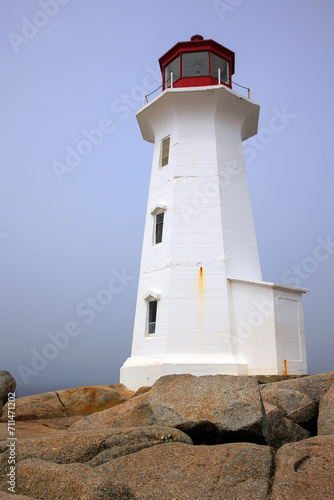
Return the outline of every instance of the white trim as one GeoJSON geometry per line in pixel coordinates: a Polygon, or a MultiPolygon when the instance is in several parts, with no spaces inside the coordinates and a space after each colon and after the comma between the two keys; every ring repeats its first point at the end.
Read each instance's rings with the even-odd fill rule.
{"type": "Polygon", "coordinates": [[[161,299],[161,293],[157,291],[151,290],[150,290],[144,295],[143,299],[146,301],[157,300],[161,299]]]}
{"type": "Polygon", "coordinates": [[[158,214],[159,213],[167,210],[167,205],[161,204],[156,204],[153,209],[150,213],[153,216],[158,214]]]}
{"type": "Polygon", "coordinates": [[[273,282],[255,281],[247,280],[231,277],[227,277],[228,281],[241,283],[260,286],[265,287],[287,291],[289,291],[299,293],[306,293],[310,291],[309,289],[296,287],[274,283],[273,282]]]}

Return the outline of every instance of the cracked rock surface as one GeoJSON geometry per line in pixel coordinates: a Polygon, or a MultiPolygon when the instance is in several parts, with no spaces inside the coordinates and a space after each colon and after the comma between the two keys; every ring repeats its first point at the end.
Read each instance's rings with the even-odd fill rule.
{"type": "Polygon", "coordinates": [[[280,448],[276,457],[276,469],[272,491],[272,500],[332,500],[334,497],[334,470],[333,466],[334,458],[334,435],[329,436],[318,436],[296,443],[289,443],[280,448]]]}
{"type": "MultiPolygon", "coordinates": [[[[129,391],[123,384],[115,384],[113,385],[94,386],[75,388],[43,393],[35,395],[23,397],[16,400],[15,418],[17,421],[24,420],[33,420],[66,417],[78,415],[88,415],[94,412],[101,411],[107,408],[113,407],[126,401],[135,394],[133,391],[129,391]]],[[[1,421],[7,420],[7,404],[3,409],[3,414],[1,421]]]]}
{"type": "Polygon", "coordinates": [[[102,413],[92,415],[78,422],[72,426],[71,431],[77,431],[102,428],[124,426],[163,425],[177,428],[189,434],[196,444],[208,443],[213,444],[231,441],[249,441],[261,444],[267,444],[270,440],[268,427],[257,381],[249,377],[221,375],[196,377],[192,375],[169,375],[160,378],[148,393],[143,394],[119,406],[102,413]]]}
{"type": "Polygon", "coordinates": [[[0,499],[14,498],[32,500],[75,499],[216,500],[327,500],[334,498],[334,432],[333,373],[288,379],[273,382],[267,377],[262,387],[254,377],[217,375],[213,376],[172,375],[160,378],[152,388],[144,388],[135,395],[120,385],[73,389],[32,396],[28,405],[26,398],[17,399],[17,405],[22,419],[16,422],[16,495],[9,494],[7,488],[8,460],[10,456],[7,435],[7,421],[0,422],[0,499]],[[59,411],[62,416],[45,419],[59,411]],[[116,390],[120,391],[116,397],[110,395],[116,390]],[[109,408],[103,410],[103,404],[110,404],[109,408]],[[43,414],[43,419],[31,420],[43,414]]]}

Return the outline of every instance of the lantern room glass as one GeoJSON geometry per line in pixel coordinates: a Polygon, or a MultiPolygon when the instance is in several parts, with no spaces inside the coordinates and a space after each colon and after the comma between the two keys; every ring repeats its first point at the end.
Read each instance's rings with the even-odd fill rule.
{"type": "MultiPolygon", "coordinates": [[[[164,68],[164,89],[171,87],[171,75],[173,72],[173,83],[175,83],[181,79],[210,77],[216,79],[218,84],[219,78],[219,69],[220,71],[220,83],[230,86],[231,85],[230,76],[230,65],[229,61],[211,50],[201,50],[203,51],[190,52],[192,51],[182,52],[178,55],[168,64],[164,68]]],[[[206,84],[214,84],[213,80],[208,80],[206,84]]],[[[202,80],[201,84],[205,85],[204,81],[202,80]]],[[[185,86],[181,84],[175,86],[185,86]]]]}
{"type": "Polygon", "coordinates": [[[212,52],[211,53],[211,76],[217,79],[218,81],[218,70],[220,67],[220,79],[221,83],[230,84],[229,77],[229,64],[226,60],[212,52]]]}
{"type": "Polygon", "coordinates": [[[166,88],[171,86],[171,73],[173,73],[173,83],[180,79],[180,56],[177,56],[172,62],[165,67],[165,88],[166,88]]]}
{"type": "Polygon", "coordinates": [[[209,54],[206,50],[202,52],[188,52],[182,54],[182,77],[185,78],[190,77],[209,76],[209,54]]]}

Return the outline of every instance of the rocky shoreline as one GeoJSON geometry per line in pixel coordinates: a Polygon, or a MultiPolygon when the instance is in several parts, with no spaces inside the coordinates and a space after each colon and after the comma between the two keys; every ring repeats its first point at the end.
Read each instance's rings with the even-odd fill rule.
{"type": "MultiPolygon", "coordinates": [[[[258,500],[307,499],[324,500],[334,498],[334,372],[284,380],[224,375],[196,377],[189,375],[174,375],[162,377],[150,388],[142,388],[135,394],[120,384],[69,389],[20,398],[15,401],[15,498],[48,499],[143,499],[172,500],[223,499],[258,500]]],[[[14,497],[8,490],[7,476],[10,456],[7,421],[10,417],[9,402],[5,404],[6,393],[16,389],[8,384],[8,372],[0,372],[0,397],[3,405],[3,414],[0,420],[0,499],[14,497]]]]}

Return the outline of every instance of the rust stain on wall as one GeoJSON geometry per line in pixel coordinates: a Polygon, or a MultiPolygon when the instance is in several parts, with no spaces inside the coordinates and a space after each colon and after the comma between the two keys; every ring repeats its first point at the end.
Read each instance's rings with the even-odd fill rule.
{"type": "Polygon", "coordinates": [[[288,375],[287,365],[287,361],[288,360],[284,359],[284,364],[283,375],[288,375]]]}
{"type": "Polygon", "coordinates": [[[199,312],[200,324],[201,342],[203,341],[204,331],[204,314],[203,307],[204,287],[204,280],[203,269],[204,268],[200,267],[199,272],[198,287],[199,285],[199,312]]]}
{"type": "Polygon", "coordinates": [[[199,288],[200,296],[204,297],[203,296],[203,292],[204,290],[203,283],[203,269],[204,268],[200,267],[199,272],[199,288]]]}

